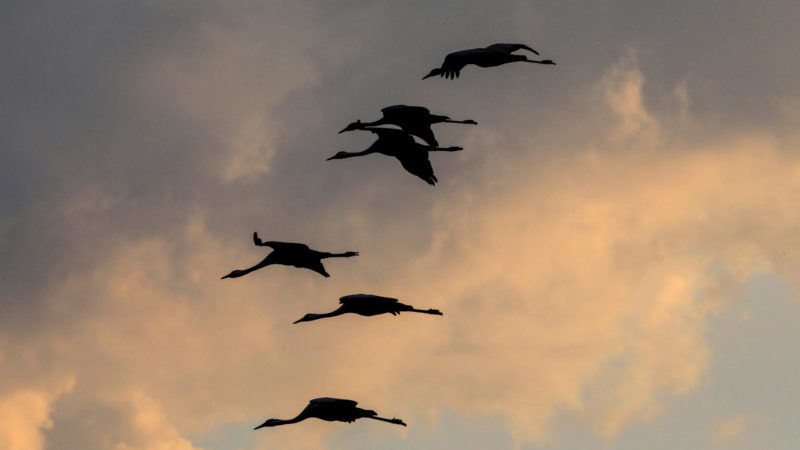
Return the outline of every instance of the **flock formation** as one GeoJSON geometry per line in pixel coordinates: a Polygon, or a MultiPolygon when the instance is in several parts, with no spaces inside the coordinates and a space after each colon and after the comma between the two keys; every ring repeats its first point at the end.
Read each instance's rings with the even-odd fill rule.
{"type": "MultiPolygon", "coordinates": [[[[372,122],[354,121],[338,133],[356,130],[369,131],[377,136],[377,140],[367,149],[357,152],[338,152],[327,160],[343,159],[377,153],[396,158],[405,170],[432,185],[438,182],[429,159],[429,151],[461,151],[462,147],[440,147],[431,128],[434,123],[456,123],[478,125],[474,120],[453,120],[447,116],[431,114],[428,109],[420,106],[394,105],[382,109],[382,118],[372,122]],[[382,128],[381,125],[393,125],[399,128],[382,128]],[[415,140],[414,135],[426,143],[422,145],[415,140]]],[[[537,51],[523,44],[498,43],[482,48],[469,49],[448,54],[439,68],[435,68],[422,79],[438,76],[448,79],[458,78],[462,69],[470,64],[482,67],[493,67],[512,62],[523,62],[554,65],[552,60],[530,60],[523,54],[513,54],[519,50],[526,50],[538,55],[537,51]]],[[[255,232],[252,238],[256,246],[270,247],[272,251],[260,262],[249,268],[234,270],[221,278],[237,278],[267,266],[277,264],[309,269],[325,277],[330,277],[322,263],[322,259],[358,256],[358,252],[331,253],[314,250],[304,244],[273,241],[262,241],[255,232]]],[[[361,417],[406,426],[402,420],[396,418],[388,419],[379,417],[375,411],[358,408],[357,401],[325,397],[310,400],[308,405],[293,419],[268,419],[254,429],[296,423],[311,417],[329,421],[353,422],[361,417]]],[[[340,305],[336,310],[326,313],[310,313],[297,320],[295,324],[351,313],[366,316],[385,314],[397,315],[403,312],[414,312],[435,315],[443,315],[438,309],[417,309],[410,305],[400,303],[398,299],[368,294],[353,294],[340,297],[340,305]]]]}

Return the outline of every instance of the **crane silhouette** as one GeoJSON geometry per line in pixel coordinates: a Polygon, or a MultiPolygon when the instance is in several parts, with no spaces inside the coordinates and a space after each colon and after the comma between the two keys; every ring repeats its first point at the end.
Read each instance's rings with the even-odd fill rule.
{"type": "Polygon", "coordinates": [[[348,257],[357,256],[358,252],[349,251],[344,253],[337,254],[317,251],[310,249],[306,244],[271,241],[263,242],[258,236],[256,231],[253,235],[253,240],[256,246],[265,246],[270,247],[274,250],[266,256],[261,262],[249,268],[240,270],[234,270],[221,278],[235,278],[243,276],[251,272],[272,264],[279,264],[309,269],[327,277],[331,276],[326,272],[321,260],[326,258],[337,257],[348,257]]]}
{"type": "Polygon", "coordinates": [[[353,313],[365,316],[372,316],[387,313],[397,315],[404,311],[422,313],[436,315],[443,315],[440,311],[435,309],[421,310],[399,302],[398,299],[368,294],[352,294],[340,298],[340,307],[334,311],[322,314],[307,314],[302,318],[294,322],[294,324],[301,322],[311,321],[329,317],[332,317],[348,313],[353,313]]]}
{"type": "Polygon", "coordinates": [[[538,55],[538,52],[524,44],[504,43],[498,43],[482,48],[478,48],[459,51],[448,54],[445,58],[440,68],[433,69],[429,74],[422,78],[423,79],[437,75],[449,79],[458,78],[462,69],[467,65],[472,64],[482,67],[493,67],[512,62],[524,62],[555,65],[553,61],[548,59],[544,60],[529,60],[526,55],[512,53],[515,51],[523,49],[528,50],[538,55]]]}
{"type": "Polygon", "coordinates": [[[427,108],[419,106],[396,105],[386,107],[381,110],[383,117],[374,122],[362,122],[359,120],[351,123],[339,133],[355,130],[362,130],[369,127],[381,125],[396,125],[409,134],[419,137],[431,147],[438,147],[438,143],[431,128],[431,124],[442,123],[456,123],[477,125],[477,122],[473,120],[454,120],[447,116],[441,115],[433,115],[427,108]]]}
{"type": "Polygon", "coordinates": [[[395,157],[408,172],[422,179],[432,186],[438,181],[435,175],[428,157],[428,151],[460,151],[462,147],[431,147],[417,143],[411,135],[401,130],[375,127],[368,127],[363,129],[377,135],[378,139],[368,148],[360,152],[352,152],[340,151],[326,160],[343,159],[377,153],[395,157]]]}
{"type": "Polygon", "coordinates": [[[324,397],[310,400],[308,405],[294,418],[285,420],[281,419],[269,419],[260,425],[254,428],[254,430],[264,427],[269,427],[288,424],[297,423],[308,418],[317,418],[328,421],[354,422],[358,418],[367,418],[405,426],[407,425],[401,420],[396,418],[389,419],[378,417],[376,412],[371,410],[367,410],[356,407],[357,402],[352,400],[324,397]]]}

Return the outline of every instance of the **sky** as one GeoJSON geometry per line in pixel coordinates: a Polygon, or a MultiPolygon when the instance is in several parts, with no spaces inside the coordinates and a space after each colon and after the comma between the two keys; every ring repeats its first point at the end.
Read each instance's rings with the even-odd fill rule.
{"type": "Polygon", "coordinates": [[[0,285],[0,447],[13,450],[479,449],[791,449],[800,446],[799,424],[800,260],[800,63],[796,57],[800,8],[795,1],[607,1],[597,2],[461,1],[111,1],[99,2],[18,2],[6,5],[0,19],[0,285]],[[441,146],[463,146],[463,152],[430,154],[439,182],[431,187],[382,155],[326,162],[335,152],[365,150],[375,139],[367,132],[336,133],[354,120],[377,120],[382,107],[397,104],[417,105],[479,125],[440,124],[434,127],[441,146]],[[489,69],[466,67],[458,80],[422,79],[448,53],[498,42],[527,43],[558,65],[511,64],[489,69]],[[265,240],[302,242],[325,252],[359,251],[356,258],[326,260],[331,279],[302,269],[275,265],[234,280],[219,277],[262,260],[266,252],[251,243],[254,230],[265,240]],[[252,431],[267,418],[291,418],[315,397],[349,398],[385,417],[402,417],[408,428],[364,420],[349,424],[318,421],[252,431]],[[444,315],[346,316],[293,325],[303,314],[335,310],[338,298],[355,292],[388,296],[444,315]]]}

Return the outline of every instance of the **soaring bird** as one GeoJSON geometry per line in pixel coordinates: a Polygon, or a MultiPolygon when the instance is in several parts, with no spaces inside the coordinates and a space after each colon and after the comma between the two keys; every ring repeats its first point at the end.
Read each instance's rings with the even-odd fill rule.
{"type": "Polygon", "coordinates": [[[377,153],[395,157],[408,172],[422,179],[432,186],[438,181],[434,173],[428,157],[428,151],[460,151],[462,147],[431,147],[417,143],[412,136],[401,130],[375,127],[368,127],[363,129],[378,135],[378,139],[368,148],[360,152],[351,152],[341,151],[326,160],[342,159],[377,153]]]}
{"type": "Polygon", "coordinates": [[[442,123],[456,123],[477,125],[477,122],[473,120],[452,120],[449,116],[431,114],[427,108],[419,106],[397,105],[382,108],[382,118],[373,122],[362,122],[359,120],[350,124],[338,133],[354,130],[362,130],[368,127],[388,124],[397,126],[407,133],[416,136],[420,138],[432,147],[438,147],[438,143],[431,129],[431,124],[442,123]]]}
{"type": "Polygon", "coordinates": [[[229,274],[221,278],[235,278],[243,276],[253,271],[272,264],[279,264],[292,266],[300,268],[306,268],[316,272],[326,277],[331,276],[326,272],[321,260],[326,258],[337,257],[348,257],[357,256],[358,252],[351,251],[337,254],[312,250],[306,244],[271,241],[264,242],[258,237],[257,232],[254,232],[253,239],[256,246],[265,246],[270,247],[274,250],[266,256],[261,262],[249,268],[241,270],[234,270],[229,274]]]}
{"type": "Polygon", "coordinates": [[[526,55],[516,54],[512,54],[512,52],[522,49],[528,50],[538,55],[538,52],[524,44],[502,43],[497,43],[484,48],[479,48],[464,50],[448,54],[445,58],[441,67],[434,69],[427,75],[423,79],[434,76],[441,76],[449,79],[458,78],[462,69],[468,64],[472,64],[482,67],[492,67],[517,61],[541,64],[547,64],[556,65],[553,61],[548,59],[544,60],[529,60],[526,55]]]}
{"type": "Polygon", "coordinates": [[[295,418],[286,420],[280,419],[269,419],[253,429],[296,423],[312,417],[328,421],[354,422],[358,418],[367,418],[405,426],[407,425],[401,420],[396,418],[389,419],[378,417],[376,412],[371,410],[367,410],[356,407],[357,402],[352,400],[324,397],[310,400],[308,405],[295,418]]]}
{"type": "Polygon", "coordinates": [[[347,313],[353,313],[365,316],[372,316],[387,313],[397,315],[404,311],[414,312],[437,315],[443,315],[440,311],[435,309],[421,310],[399,302],[398,299],[368,294],[352,294],[340,298],[340,302],[341,306],[336,310],[328,313],[320,314],[307,314],[302,318],[294,322],[295,324],[300,322],[311,321],[324,318],[336,316],[347,313]]]}

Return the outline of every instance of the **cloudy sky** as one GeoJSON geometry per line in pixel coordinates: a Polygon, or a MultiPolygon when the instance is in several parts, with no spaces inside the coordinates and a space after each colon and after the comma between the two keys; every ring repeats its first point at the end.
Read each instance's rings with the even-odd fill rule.
{"type": "Polygon", "coordinates": [[[751,1],[458,2],[268,1],[15,2],[0,14],[0,285],[0,448],[23,450],[61,449],[246,450],[273,448],[328,449],[786,449],[799,447],[800,343],[800,98],[799,7],[795,0],[751,1]],[[439,143],[465,147],[462,152],[430,155],[440,183],[432,188],[383,155],[326,162],[336,151],[365,149],[374,139],[369,133],[336,133],[354,119],[376,120],[382,107],[399,103],[428,106],[433,112],[478,121],[480,125],[438,125],[439,143]],[[450,52],[499,42],[526,42],[559,65],[512,64],[492,69],[465,68],[459,80],[420,79],[450,52]],[[253,230],[267,240],[302,242],[325,252],[360,251],[359,258],[328,260],[329,280],[307,270],[275,266],[229,281],[219,276],[260,261],[266,251],[251,244],[253,230]],[[319,421],[251,431],[267,417],[293,418],[310,398],[349,397],[387,417],[402,417],[408,428],[367,421],[345,424],[319,421]],[[445,316],[343,317],[292,325],[302,314],[333,310],[340,295],[378,293],[424,308],[439,308],[445,316]]]}

